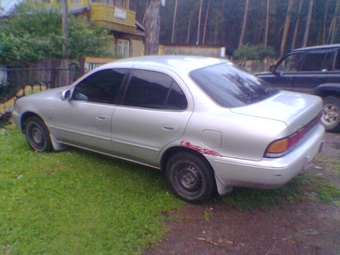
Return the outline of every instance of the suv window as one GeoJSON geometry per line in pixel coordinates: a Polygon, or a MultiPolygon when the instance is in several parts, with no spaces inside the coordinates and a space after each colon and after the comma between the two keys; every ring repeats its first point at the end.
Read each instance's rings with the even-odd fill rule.
{"type": "Polygon", "coordinates": [[[123,104],[129,106],[133,106],[146,108],[159,109],[168,109],[181,110],[187,108],[187,101],[184,94],[182,90],[176,82],[169,76],[165,74],[157,72],[141,70],[135,70],[133,73],[126,92],[123,104]]]}
{"type": "Polygon", "coordinates": [[[261,101],[279,92],[279,90],[271,86],[266,82],[250,74],[240,70],[236,66],[229,64],[221,64],[207,67],[193,71],[190,74],[191,78],[199,85],[202,90],[218,104],[224,107],[237,107],[247,105],[261,101]]]}
{"type": "Polygon", "coordinates": [[[75,88],[73,95],[73,99],[100,103],[104,103],[115,104],[118,91],[124,79],[124,78],[128,71],[127,69],[118,69],[114,70],[108,69],[110,70],[102,70],[95,73],[89,76],[80,82],[75,88]]]}
{"type": "Polygon", "coordinates": [[[314,51],[310,51],[306,54],[303,65],[301,67],[301,71],[313,71],[332,70],[333,68],[333,61],[332,63],[333,55],[334,51],[324,50],[316,50],[314,51]]]}
{"type": "Polygon", "coordinates": [[[277,72],[294,72],[299,70],[299,67],[301,63],[301,61],[303,57],[303,53],[295,53],[288,55],[278,66],[276,69],[277,72]]]}
{"type": "Polygon", "coordinates": [[[340,50],[337,50],[335,54],[336,54],[334,68],[334,70],[340,70],[340,50]]]}

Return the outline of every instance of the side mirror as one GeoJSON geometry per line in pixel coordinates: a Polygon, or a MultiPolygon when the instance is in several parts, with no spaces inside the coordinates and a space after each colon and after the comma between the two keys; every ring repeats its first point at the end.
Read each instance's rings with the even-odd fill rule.
{"type": "Polygon", "coordinates": [[[71,91],[69,90],[65,90],[67,91],[63,91],[61,95],[61,99],[64,100],[62,101],[69,100],[71,96],[71,91]]]}
{"type": "Polygon", "coordinates": [[[271,71],[269,72],[276,73],[275,68],[276,70],[276,66],[274,65],[270,65],[269,70],[271,71]]]}

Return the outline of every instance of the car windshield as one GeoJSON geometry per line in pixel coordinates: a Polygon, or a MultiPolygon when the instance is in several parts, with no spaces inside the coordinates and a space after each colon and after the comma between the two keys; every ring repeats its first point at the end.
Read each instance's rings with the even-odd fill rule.
{"type": "Polygon", "coordinates": [[[238,107],[258,102],[263,100],[279,92],[279,90],[273,87],[263,80],[244,71],[238,68],[233,63],[224,63],[199,69],[191,72],[190,77],[199,85],[202,90],[212,98],[215,102],[224,107],[238,107]]]}

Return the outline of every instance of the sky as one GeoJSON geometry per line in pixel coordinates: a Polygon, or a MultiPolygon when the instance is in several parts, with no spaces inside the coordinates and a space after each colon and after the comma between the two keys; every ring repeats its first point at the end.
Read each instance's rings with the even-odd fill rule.
{"type": "MultiPolygon", "coordinates": [[[[20,2],[20,0],[0,0],[0,4],[1,8],[3,8],[4,9],[4,13],[6,13],[12,9],[16,4],[20,2]]],[[[2,15],[3,11],[1,11],[1,13],[2,15]]]]}

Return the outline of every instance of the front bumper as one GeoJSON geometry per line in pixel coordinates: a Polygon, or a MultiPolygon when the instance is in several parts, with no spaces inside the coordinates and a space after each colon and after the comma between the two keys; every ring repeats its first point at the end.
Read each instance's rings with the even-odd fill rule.
{"type": "Polygon", "coordinates": [[[242,187],[263,188],[267,189],[280,187],[288,182],[302,170],[305,169],[314,157],[321,149],[323,144],[324,130],[323,125],[318,125],[313,130],[312,128],[311,133],[307,139],[290,153],[280,158],[264,158],[259,161],[253,161],[224,157],[219,157],[207,156],[207,158],[211,164],[214,170],[219,194],[223,194],[230,191],[230,187],[242,187]]]}

